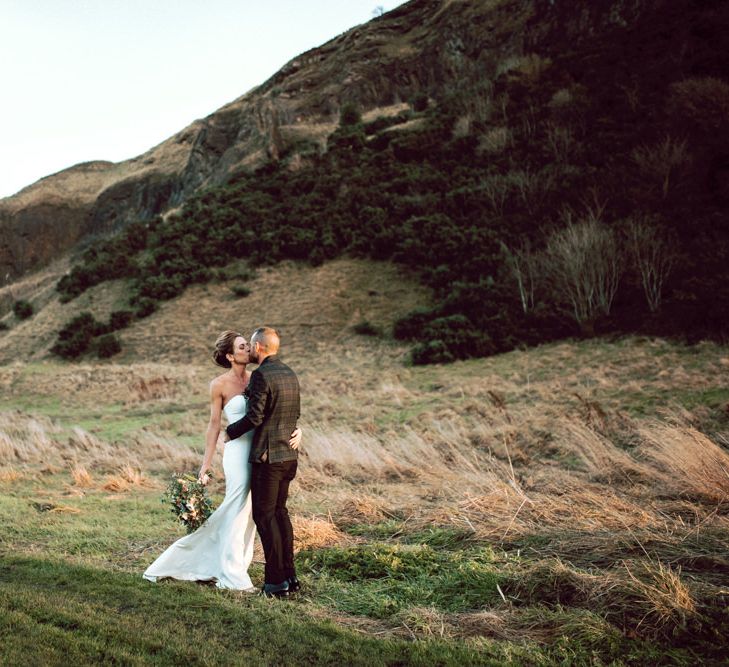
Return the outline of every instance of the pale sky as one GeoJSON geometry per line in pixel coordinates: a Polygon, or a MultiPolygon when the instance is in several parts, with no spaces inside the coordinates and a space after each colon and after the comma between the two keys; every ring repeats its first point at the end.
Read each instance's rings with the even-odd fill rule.
{"type": "Polygon", "coordinates": [[[203,118],[267,79],[291,58],[371,19],[378,6],[388,10],[403,4],[403,0],[177,0],[0,0],[0,197],[9,196],[38,179],[81,162],[97,160],[121,161],[141,154],[199,118],[203,118]]]}

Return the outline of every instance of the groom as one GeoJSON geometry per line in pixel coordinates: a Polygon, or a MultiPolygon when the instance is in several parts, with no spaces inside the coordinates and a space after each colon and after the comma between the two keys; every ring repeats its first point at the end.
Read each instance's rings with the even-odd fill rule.
{"type": "Polygon", "coordinates": [[[250,359],[260,365],[252,374],[247,388],[248,402],[246,416],[227,427],[226,432],[230,439],[235,439],[255,428],[249,461],[252,465],[251,489],[253,518],[262,542],[266,560],[263,593],[268,597],[285,597],[301,588],[295,572],[293,553],[293,530],[286,505],[289,485],[296,475],[298,452],[289,445],[290,435],[296,427],[300,412],[300,399],[298,379],[294,372],[277,357],[280,341],[277,332],[270,327],[260,327],[254,332],[250,340],[250,359]]]}

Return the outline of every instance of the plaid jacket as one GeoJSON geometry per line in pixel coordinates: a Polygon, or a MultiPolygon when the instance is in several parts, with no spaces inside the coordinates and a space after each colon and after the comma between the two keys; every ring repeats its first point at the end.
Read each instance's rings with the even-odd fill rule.
{"type": "Polygon", "coordinates": [[[300,416],[300,401],[299,384],[296,374],[274,354],[266,358],[253,373],[245,393],[248,399],[246,415],[240,420],[229,425],[226,430],[232,440],[255,428],[249,462],[254,463],[267,462],[272,463],[298,459],[298,452],[289,446],[289,440],[300,416]]]}

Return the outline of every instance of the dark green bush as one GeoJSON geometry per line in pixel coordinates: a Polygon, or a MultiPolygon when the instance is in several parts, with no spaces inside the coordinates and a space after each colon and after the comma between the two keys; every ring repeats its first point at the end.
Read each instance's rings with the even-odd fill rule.
{"type": "Polygon", "coordinates": [[[88,350],[94,337],[103,325],[96,320],[90,312],[83,312],[67,323],[58,333],[57,340],[50,351],[63,358],[70,359],[76,358],[88,350]]]}
{"type": "Polygon", "coordinates": [[[134,313],[129,310],[119,310],[111,313],[108,327],[109,331],[116,331],[128,327],[134,318],[134,313]]]}
{"type": "Polygon", "coordinates": [[[117,336],[112,333],[110,333],[100,336],[96,344],[97,348],[97,354],[99,359],[109,358],[120,352],[122,348],[121,344],[117,336]]]}
{"type": "Polygon", "coordinates": [[[184,286],[182,277],[178,275],[174,275],[170,277],[163,275],[152,275],[146,277],[139,285],[139,294],[143,297],[156,300],[167,300],[179,295],[183,290],[184,286]]]}
{"type": "Polygon", "coordinates": [[[340,112],[340,127],[358,125],[361,121],[361,115],[357,106],[351,103],[343,105],[340,112]]]}
{"type": "Polygon", "coordinates": [[[16,300],[13,306],[13,311],[15,315],[18,319],[23,320],[30,318],[33,314],[34,310],[32,304],[25,300],[16,300]]]}
{"type": "Polygon", "coordinates": [[[393,336],[398,340],[418,340],[423,338],[425,329],[428,324],[436,315],[433,310],[425,308],[421,308],[413,311],[397,320],[394,325],[393,330],[393,336]]]}
{"type": "Polygon", "coordinates": [[[455,360],[456,357],[450,352],[446,344],[440,340],[430,340],[432,341],[422,342],[414,346],[411,352],[411,360],[414,365],[422,365],[438,363],[449,363],[455,360]]]}

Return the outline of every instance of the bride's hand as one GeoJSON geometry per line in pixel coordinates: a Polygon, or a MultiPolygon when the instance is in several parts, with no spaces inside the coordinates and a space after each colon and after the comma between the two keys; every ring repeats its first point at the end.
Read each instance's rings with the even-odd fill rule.
{"type": "Polygon", "coordinates": [[[289,441],[290,447],[295,450],[298,450],[302,439],[302,433],[301,429],[297,427],[293,432],[289,441]]]}
{"type": "Polygon", "coordinates": [[[208,474],[201,471],[198,477],[198,482],[205,486],[209,482],[210,478],[208,474]]]}

